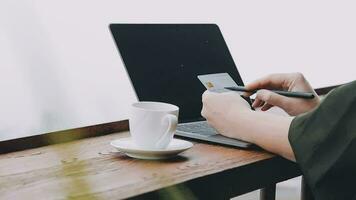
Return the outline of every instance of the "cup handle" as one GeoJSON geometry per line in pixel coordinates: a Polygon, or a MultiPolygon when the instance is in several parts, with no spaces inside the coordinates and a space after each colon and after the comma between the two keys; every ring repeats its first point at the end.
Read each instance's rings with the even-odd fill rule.
{"type": "Polygon", "coordinates": [[[161,137],[157,142],[155,146],[157,147],[155,148],[159,148],[161,147],[163,142],[164,142],[170,137],[174,134],[175,131],[177,126],[178,120],[177,116],[172,114],[167,114],[163,119],[162,121],[168,120],[168,127],[164,134],[161,137]]]}

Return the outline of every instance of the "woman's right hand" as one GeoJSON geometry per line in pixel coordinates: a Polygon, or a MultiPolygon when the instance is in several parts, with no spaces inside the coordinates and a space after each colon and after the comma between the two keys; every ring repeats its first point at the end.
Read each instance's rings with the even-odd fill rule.
{"type": "MultiPolygon", "coordinates": [[[[290,115],[295,116],[309,111],[314,108],[320,104],[320,99],[316,93],[305,78],[301,73],[291,73],[287,74],[272,74],[246,85],[246,90],[259,90],[256,94],[256,98],[252,106],[255,108],[261,107],[261,111],[265,111],[269,109],[274,106],[280,107],[290,115]],[[269,91],[274,89],[275,90],[282,90],[300,92],[311,92],[316,96],[312,99],[306,99],[286,97],[275,93],[271,91],[269,91]]],[[[245,93],[245,96],[251,96],[251,93],[245,93]]]]}

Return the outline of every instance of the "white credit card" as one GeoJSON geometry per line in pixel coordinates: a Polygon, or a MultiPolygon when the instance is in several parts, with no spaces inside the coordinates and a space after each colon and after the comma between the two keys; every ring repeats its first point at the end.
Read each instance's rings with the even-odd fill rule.
{"type": "Polygon", "coordinates": [[[208,90],[214,92],[220,93],[229,91],[231,91],[223,88],[228,87],[234,87],[238,86],[228,73],[217,73],[215,74],[197,75],[198,78],[206,88],[208,90]]]}

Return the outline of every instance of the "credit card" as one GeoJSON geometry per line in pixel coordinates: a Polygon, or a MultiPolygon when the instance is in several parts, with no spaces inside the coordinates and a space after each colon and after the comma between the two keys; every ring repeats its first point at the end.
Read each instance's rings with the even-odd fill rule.
{"type": "Polygon", "coordinates": [[[228,92],[230,90],[225,89],[225,87],[234,87],[238,86],[232,78],[228,73],[215,73],[217,74],[213,74],[199,75],[197,76],[198,78],[201,82],[206,88],[208,90],[214,92],[220,93],[224,92],[228,92]]]}

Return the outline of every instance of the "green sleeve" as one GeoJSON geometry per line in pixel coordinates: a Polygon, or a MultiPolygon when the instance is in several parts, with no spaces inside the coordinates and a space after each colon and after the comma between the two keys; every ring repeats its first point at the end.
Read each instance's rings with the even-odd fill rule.
{"type": "Polygon", "coordinates": [[[317,200],[326,200],[331,199],[344,200],[356,199],[356,81],[340,87],[331,92],[322,102],[317,108],[312,111],[297,117],[292,121],[289,131],[289,140],[298,163],[308,184],[317,200]]]}

